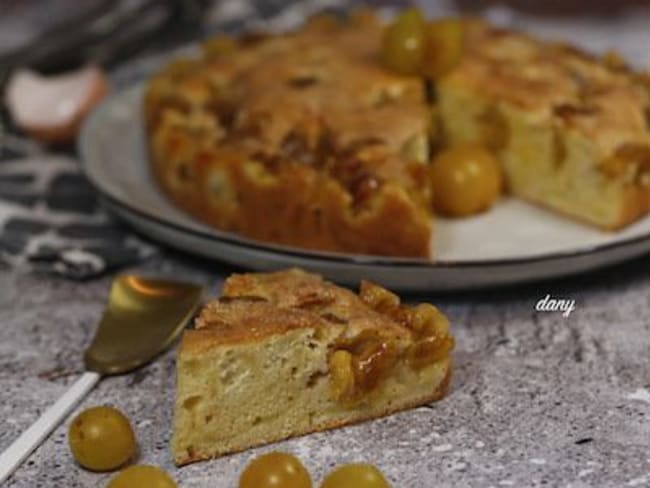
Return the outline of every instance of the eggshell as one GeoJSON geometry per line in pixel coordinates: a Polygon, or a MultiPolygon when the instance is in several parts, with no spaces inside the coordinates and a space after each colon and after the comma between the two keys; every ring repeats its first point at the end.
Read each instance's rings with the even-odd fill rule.
{"type": "Polygon", "coordinates": [[[19,70],[13,73],[8,82],[5,98],[11,116],[17,126],[33,137],[45,143],[58,144],[72,142],[84,117],[108,92],[108,84],[101,69],[94,66],[88,66],[75,71],[53,76],[44,76],[29,70],[19,70]]]}

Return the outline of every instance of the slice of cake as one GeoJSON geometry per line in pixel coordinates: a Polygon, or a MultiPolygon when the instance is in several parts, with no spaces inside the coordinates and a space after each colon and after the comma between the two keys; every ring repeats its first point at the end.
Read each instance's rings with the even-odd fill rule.
{"type": "Polygon", "coordinates": [[[322,280],[319,276],[293,269],[277,273],[233,275],[226,281],[222,297],[207,304],[196,321],[196,329],[185,332],[177,359],[177,390],[172,447],[175,462],[182,464],[214,457],[282,439],[371,419],[440,399],[445,395],[451,373],[450,352],[454,344],[446,317],[431,305],[423,304],[412,307],[401,304],[396,294],[364,281],[358,294],[322,280]]]}
{"type": "Polygon", "coordinates": [[[153,170],[162,189],[181,207],[215,227],[256,239],[322,250],[382,255],[422,257],[430,256],[431,231],[430,196],[427,178],[429,111],[421,78],[395,74],[384,68],[379,58],[383,26],[373,16],[342,21],[314,20],[296,32],[279,35],[247,36],[231,41],[210,41],[203,59],[177,61],[155,76],[146,88],[145,111],[153,170]]]}
{"type": "Polygon", "coordinates": [[[628,69],[615,56],[599,59],[567,46],[545,42],[478,22],[465,22],[465,50],[457,67],[436,81],[438,110],[446,144],[451,145],[466,141],[480,142],[494,151],[500,160],[512,194],[561,213],[605,229],[618,229],[650,212],[650,84],[637,74],[628,69]]]}

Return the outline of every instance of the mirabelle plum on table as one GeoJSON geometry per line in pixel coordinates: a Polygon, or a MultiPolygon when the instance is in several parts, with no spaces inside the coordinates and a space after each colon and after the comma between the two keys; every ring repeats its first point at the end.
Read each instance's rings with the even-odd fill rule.
{"type": "Polygon", "coordinates": [[[301,462],[294,456],[286,453],[278,452],[272,452],[254,459],[243,471],[239,481],[239,488],[312,488],[312,481],[309,474],[301,462]]]}
{"type": "Polygon", "coordinates": [[[87,409],[78,415],[71,423],[68,434],[69,446],[76,461],[85,468],[95,471],[107,471],[116,469],[124,464],[133,457],[136,451],[136,442],[134,434],[128,419],[118,410],[112,407],[102,406],[87,409]]]}
{"type": "Polygon", "coordinates": [[[122,471],[112,478],[106,488],[177,488],[177,484],[174,481],[166,472],[159,468],[153,466],[143,465],[134,465],[122,471]]]}
{"type": "Polygon", "coordinates": [[[386,480],[382,473],[375,467],[369,464],[348,464],[340,467],[331,472],[325,479],[321,488],[392,488],[386,480]]]}

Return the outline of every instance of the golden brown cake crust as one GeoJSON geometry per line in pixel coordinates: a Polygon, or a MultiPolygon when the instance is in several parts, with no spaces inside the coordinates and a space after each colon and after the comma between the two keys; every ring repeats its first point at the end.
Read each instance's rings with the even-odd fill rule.
{"type": "Polygon", "coordinates": [[[418,77],[404,77],[385,70],[378,59],[381,31],[380,23],[368,18],[343,24],[312,22],[296,33],[239,40],[232,53],[208,55],[201,61],[177,62],[150,80],[144,101],[153,171],[161,187],[179,206],[216,227],[256,239],[316,249],[370,254],[427,257],[430,252],[431,218],[429,210],[430,196],[426,177],[428,114],[423,85],[418,77]]]}
{"type": "Polygon", "coordinates": [[[552,119],[558,124],[577,131],[590,139],[608,156],[624,144],[646,144],[650,142],[650,133],[644,109],[649,103],[648,93],[639,76],[621,67],[615,68],[607,65],[605,61],[563,44],[543,42],[520,33],[494,27],[482,23],[470,25],[466,49],[460,66],[452,71],[446,81],[468,86],[488,99],[520,108],[539,120],[552,119]]]}
{"type": "Polygon", "coordinates": [[[389,317],[372,309],[351,291],[323,280],[320,276],[296,268],[275,273],[257,273],[235,274],[226,279],[222,296],[217,300],[206,304],[195,322],[195,329],[186,331],[183,338],[182,350],[195,353],[225,344],[259,341],[272,334],[281,334],[293,329],[308,328],[321,328],[345,325],[346,335],[355,336],[365,329],[380,330],[382,335],[396,341],[404,342],[410,339],[410,331],[389,317]]]}

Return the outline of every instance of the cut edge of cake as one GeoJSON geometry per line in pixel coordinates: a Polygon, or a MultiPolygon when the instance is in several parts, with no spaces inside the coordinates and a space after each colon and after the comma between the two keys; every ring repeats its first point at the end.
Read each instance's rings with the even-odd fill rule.
{"type": "Polygon", "coordinates": [[[460,64],[437,82],[438,110],[447,143],[479,142],[492,149],[501,161],[510,192],[517,197],[604,230],[616,230],[635,222],[650,211],[650,83],[623,65],[600,59],[568,46],[538,40],[517,32],[497,28],[481,22],[469,22],[467,26],[467,47],[460,64]]]}

